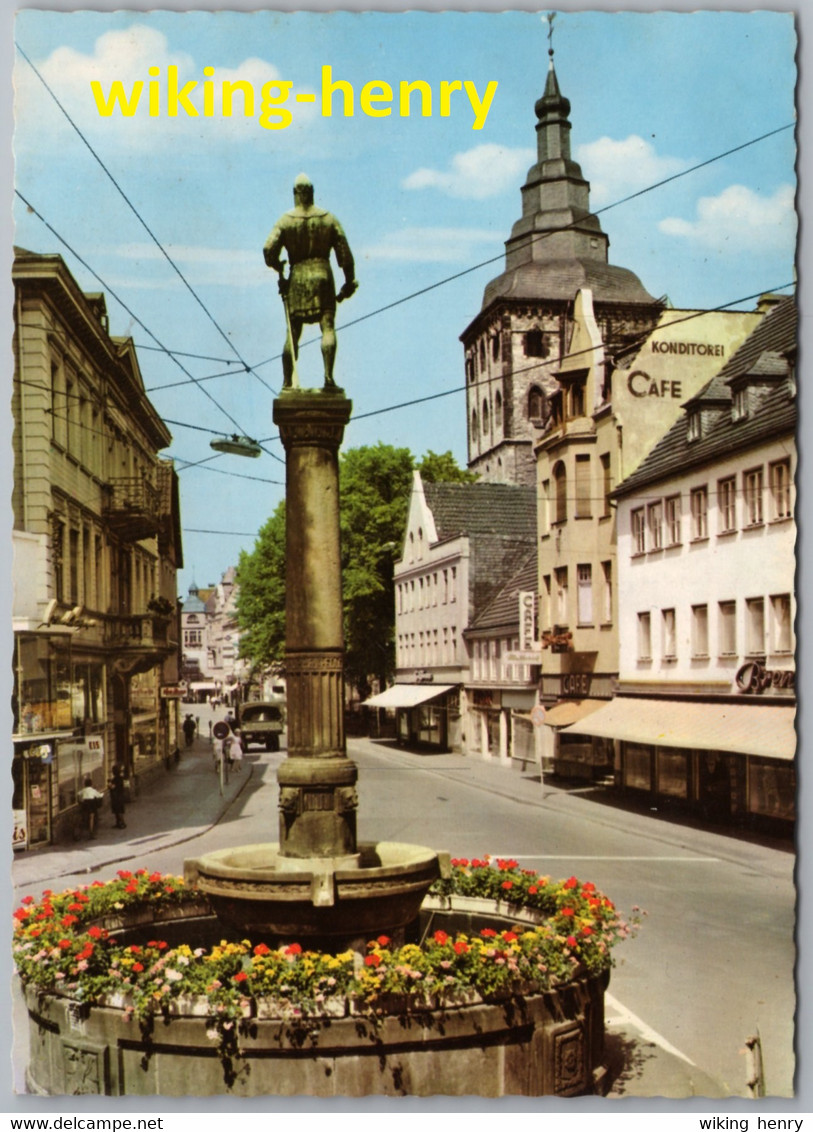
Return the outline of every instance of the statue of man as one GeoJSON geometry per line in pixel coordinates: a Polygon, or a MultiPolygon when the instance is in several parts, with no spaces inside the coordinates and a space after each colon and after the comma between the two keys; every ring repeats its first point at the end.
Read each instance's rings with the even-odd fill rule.
{"type": "Polygon", "coordinates": [[[314,188],[308,177],[300,173],[293,188],[295,207],[283,215],[276,224],[263,248],[266,265],[278,272],[280,292],[285,306],[288,325],[283,357],[283,388],[293,388],[296,375],[295,360],[298,356],[298,346],[303,323],[320,323],[325,387],[335,387],[333,372],[336,351],[335,318],[336,304],[351,296],[357,288],[353,257],[341,225],[332,214],[314,205],[314,188]],[[335,252],[339,267],[344,271],[345,281],[337,295],[330,263],[330,250],[335,252]],[[281,257],[282,251],[287,251],[290,263],[290,275],[284,276],[285,261],[281,257]]]}

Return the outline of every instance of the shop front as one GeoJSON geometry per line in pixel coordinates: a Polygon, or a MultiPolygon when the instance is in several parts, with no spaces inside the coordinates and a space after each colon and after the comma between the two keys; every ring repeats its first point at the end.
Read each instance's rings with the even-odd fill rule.
{"type": "Polygon", "coordinates": [[[364,701],[362,707],[392,710],[396,716],[396,736],[400,744],[439,751],[449,751],[450,718],[459,718],[459,693],[457,685],[436,685],[432,683],[396,684],[364,701]]]}
{"type": "Polygon", "coordinates": [[[579,721],[591,715],[609,702],[612,695],[612,676],[588,671],[575,671],[558,674],[543,674],[540,680],[539,697],[544,709],[544,725],[548,730],[545,737],[546,769],[556,775],[564,778],[591,781],[601,780],[613,772],[613,744],[602,736],[593,736],[575,726],[579,721]]]}
{"type": "Polygon", "coordinates": [[[733,700],[720,698],[716,701],[620,696],[565,730],[578,741],[602,739],[615,745],[615,782],[622,792],[660,810],[681,810],[712,823],[739,822],[788,833],[795,819],[796,771],[795,703],[787,699],[733,700]]]}

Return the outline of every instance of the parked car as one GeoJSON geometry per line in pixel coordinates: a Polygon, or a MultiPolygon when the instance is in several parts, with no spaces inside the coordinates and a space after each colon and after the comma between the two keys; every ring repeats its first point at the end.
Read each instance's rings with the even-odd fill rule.
{"type": "Polygon", "coordinates": [[[252,743],[262,745],[269,751],[279,751],[280,739],[284,726],[284,704],[265,701],[240,704],[238,708],[237,723],[241,731],[245,751],[252,743]]]}

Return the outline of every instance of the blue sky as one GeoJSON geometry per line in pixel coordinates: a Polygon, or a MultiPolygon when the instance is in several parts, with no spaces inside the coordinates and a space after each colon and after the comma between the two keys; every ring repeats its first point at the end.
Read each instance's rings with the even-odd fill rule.
{"type": "MultiPolygon", "coordinates": [[[[360,290],[338,313],[339,326],[498,255],[520,211],[520,187],[535,157],[534,102],[542,92],[547,66],[547,28],[536,13],[428,13],[50,12],[26,10],[17,15],[15,37],[254,373],[214,360],[180,358],[198,380],[233,368],[234,373],[202,382],[216,405],[165,356],[149,349],[139,353],[146,386],[158,411],[170,420],[181,479],[185,563],[179,588],[217,581],[283,496],[284,464],[269,454],[255,461],[225,456],[182,470],[210,456],[209,439],[239,427],[281,458],[270,407],[281,380],[278,356],[284,337],[283,312],[260,249],[276,218],[290,206],[295,174],[305,170],[316,185],[316,200],[340,217],[356,258],[360,290]],[[89,83],[149,81],[152,66],[162,83],[173,64],[183,83],[214,67],[214,80],[245,78],[257,89],[275,78],[293,83],[291,126],[275,131],[241,118],[146,115],[146,100],[133,118],[99,116],[89,83]],[[432,117],[368,117],[357,106],[365,82],[429,82],[435,97],[432,117]],[[485,123],[478,131],[466,96],[456,92],[446,118],[437,112],[440,81],[472,81],[481,96],[491,80],[498,83],[485,123]],[[320,116],[319,95],[323,66],[355,86],[355,117],[320,116]],[[293,103],[295,93],[317,92],[316,105],[293,103]],[[202,535],[199,530],[243,533],[202,535]]],[[[598,208],[794,121],[795,28],[789,13],[707,11],[694,13],[565,12],[555,19],[555,63],[561,89],[571,102],[572,144],[598,208]]],[[[602,214],[612,262],[634,270],[652,295],[668,294],[675,307],[712,307],[794,280],[794,133],[788,130],[602,214]]],[[[234,362],[235,355],[172,270],[25,60],[17,56],[16,187],[165,346],[234,362]]],[[[336,375],[360,414],[463,387],[461,333],[478,311],[485,283],[502,269],[499,261],[340,332],[336,375]]],[[[450,450],[465,461],[465,418],[462,392],[438,400],[350,422],[345,444],[394,443],[422,452],[450,450]]],[[[15,242],[38,252],[60,252],[86,291],[101,286],[38,219],[17,202],[15,242]]],[[[112,331],[148,346],[152,340],[108,292],[112,331]]],[[[303,384],[321,384],[319,350],[308,346],[301,358],[303,384]]]]}

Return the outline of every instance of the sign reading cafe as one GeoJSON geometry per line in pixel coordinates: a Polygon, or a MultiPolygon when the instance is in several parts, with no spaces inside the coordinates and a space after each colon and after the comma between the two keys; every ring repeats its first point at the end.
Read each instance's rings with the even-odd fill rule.
{"type": "Polygon", "coordinates": [[[523,651],[533,649],[535,638],[535,617],[536,595],[531,591],[519,591],[519,650],[523,651]]]}

